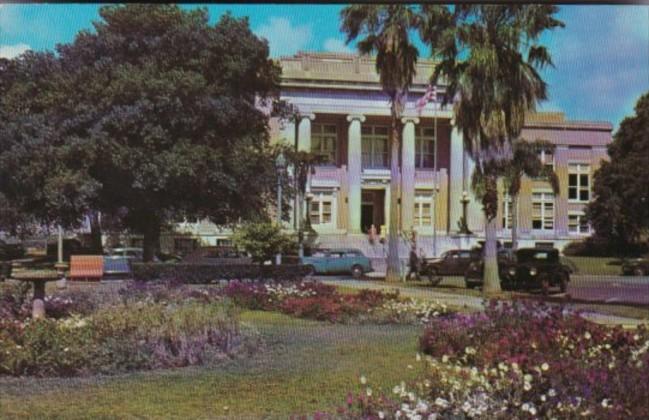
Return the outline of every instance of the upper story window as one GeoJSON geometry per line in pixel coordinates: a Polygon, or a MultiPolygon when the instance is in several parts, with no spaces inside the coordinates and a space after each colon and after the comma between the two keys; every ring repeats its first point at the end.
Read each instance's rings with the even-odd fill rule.
{"type": "Polygon", "coordinates": [[[435,152],[436,150],[435,143],[436,145],[434,128],[424,127],[417,127],[415,134],[415,168],[434,168],[435,164],[435,152]]]}
{"type": "Polygon", "coordinates": [[[311,153],[321,158],[323,164],[336,164],[337,129],[336,125],[322,124],[313,124],[311,134],[311,153]]]}
{"type": "Polygon", "coordinates": [[[532,228],[535,230],[545,230],[550,231],[554,229],[554,194],[550,192],[532,192],[532,228]]]}
{"type": "Polygon", "coordinates": [[[590,199],[590,165],[581,163],[572,163],[568,165],[568,197],[569,201],[582,202],[588,202],[590,199]]]}
{"type": "Polygon", "coordinates": [[[554,170],[554,154],[553,150],[549,149],[542,149],[539,153],[539,158],[546,168],[550,170],[554,170]]]}
{"type": "Polygon", "coordinates": [[[363,125],[361,129],[362,145],[362,164],[363,168],[389,168],[388,142],[388,135],[389,129],[385,126],[379,126],[363,125]]]}

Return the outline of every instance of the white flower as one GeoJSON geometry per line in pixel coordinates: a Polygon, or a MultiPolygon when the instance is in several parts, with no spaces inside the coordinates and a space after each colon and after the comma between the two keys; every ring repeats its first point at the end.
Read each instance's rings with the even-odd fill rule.
{"type": "Polygon", "coordinates": [[[551,397],[555,397],[557,394],[555,390],[551,388],[550,390],[549,388],[548,395],[551,397]]]}
{"type": "Polygon", "coordinates": [[[449,402],[446,400],[442,398],[438,397],[435,401],[435,405],[440,407],[442,408],[446,408],[449,406],[449,402]]]}
{"type": "Polygon", "coordinates": [[[367,380],[365,376],[361,376],[360,379],[361,384],[363,384],[363,385],[367,383],[367,380]]]}
{"type": "Polygon", "coordinates": [[[609,400],[607,399],[603,399],[601,403],[602,407],[605,408],[609,407],[610,405],[609,400]]]}
{"type": "Polygon", "coordinates": [[[531,390],[531,388],[532,388],[530,383],[529,382],[525,382],[524,385],[524,390],[527,391],[531,390]]]}
{"type": "Polygon", "coordinates": [[[416,355],[416,361],[419,362],[421,361],[421,356],[418,352],[416,355]]]}
{"type": "Polygon", "coordinates": [[[416,398],[414,393],[413,392],[409,392],[408,395],[408,399],[411,401],[415,401],[416,398]]]}
{"type": "Polygon", "coordinates": [[[372,396],[372,389],[368,387],[366,390],[366,393],[368,397],[372,396]]]}
{"type": "Polygon", "coordinates": [[[546,371],[550,368],[549,367],[548,363],[544,363],[541,365],[541,369],[544,371],[546,371]]]}
{"type": "Polygon", "coordinates": [[[587,331],[584,335],[585,339],[590,340],[591,338],[591,334],[587,331]]]}
{"type": "Polygon", "coordinates": [[[530,410],[530,407],[528,403],[524,403],[521,408],[522,410],[527,412],[528,411],[530,410]]]}
{"type": "Polygon", "coordinates": [[[530,414],[532,415],[536,415],[537,411],[535,407],[531,407],[529,411],[530,414]]]}
{"type": "Polygon", "coordinates": [[[69,351],[69,348],[65,347],[67,348],[63,348],[65,349],[62,351],[67,352],[69,351]]]}
{"type": "Polygon", "coordinates": [[[450,358],[446,355],[443,355],[442,357],[442,361],[443,363],[447,363],[449,359],[450,358]]]}
{"type": "Polygon", "coordinates": [[[380,411],[376,414],[378,414],[379,419],[384,419],[385,417],[385,413],[382,411],[380,411]]]}
{"type": "Polygon", "coordinates": [[[524,377],[524,381],[527,382],[531,382],[533,378],[531,374],[525,374],[524,377]]]}

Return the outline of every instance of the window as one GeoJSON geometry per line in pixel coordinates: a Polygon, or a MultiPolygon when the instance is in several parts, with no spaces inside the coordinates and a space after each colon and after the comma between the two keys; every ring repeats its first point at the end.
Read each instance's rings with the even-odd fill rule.
{"type": "Polygon", "coordinates": [[[435,164],[435,134],[433,128],[423,127],[417,127],[415,137],[415,168],[434,168],[435,164]]]}
{"type": "Polygon", "coordinates": [[[543,230],[550,231],[554,229],[554,194],[547,192],[533,192],[532,197],[532,228],[536,230],[543,230]]]}
{"type": "Polygon", "coordinates": [[[232,246],[233,244],[231,239],[217,239],[216,241],[216,245],[219,246],[232,246]]]}
{"type": "Polygon", "coordinates": [[[337,127],[335,125],[313,124],[311,134],[311,152],[322,159],[324,164],[336,164],[337,127]]]}
{"type": "Polygon", "coordinates": [[[432,190],[415,190],[414,216],[413,220],[414,222],[414,226],[432,226],[433,218],[434,217],[433,206],[434,199],[432,190]]]}
{"type": "Polygon", "coordinates": [[[311,225],[319,225],[332,224],[333,220],[333,208],[334,200],[332,192],[315,192],[312,200],[310,204],[309,214],[311,225]]]}
{"type": "Polygon", "coordinates": [[[174,248],[176,252],[183,254],[189,253],[195,249],[195,243],[196,243],[195,239],[189,238],[174,238],[174,248]]]}
{"type": "Polygon", "coordinates": [[[501,225],[503,229],[512,229],[512,200],[508,193],[504,193],[502,201],[502,218],[501,225]]]}
{"type": "Polygon", "coordinates": [[[554,155],[553,150],[549,149],[542,149],[539,153],[539,158],[546,168],[550,170],[554,170],[554,155]]]}
{"type": "Polygon", "coordinates": [[[363,126],[361,130],[362,134],[362,162],[363,168],[389,168],[388,147],[388,127],[380,126],[363,126]]]}
{"type": "Polygon", "coordinates": [[[588,202],[590,198],[590,165],[586,164],[569,164],[568,197],[569,201],[588,202]]]}
{"type": "Polygon", "coordinates": [[[569,233],[580,234],[590,234],[590,226],[584,214],[585,213],[570,213],[568,216],[568,229],[569,233]]]}

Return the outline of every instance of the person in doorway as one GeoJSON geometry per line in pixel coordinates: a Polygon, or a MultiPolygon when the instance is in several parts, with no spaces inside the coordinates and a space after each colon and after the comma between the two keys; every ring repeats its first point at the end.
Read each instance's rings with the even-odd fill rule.
{"type": "Polygon", "coordinates": [[[416,251],[416,247],[411,247],[409,258],[409,271],[406,277],[407,280],[412,278],[413,273],[416,280],[419,280],[419,257],[416,251]]]}

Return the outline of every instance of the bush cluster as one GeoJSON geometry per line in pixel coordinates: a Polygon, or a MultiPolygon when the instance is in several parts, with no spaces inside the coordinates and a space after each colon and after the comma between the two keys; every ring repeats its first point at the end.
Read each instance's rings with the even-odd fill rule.
{"type": "Polygon", "coordinates": [[[121,292],[121,300],[97,307],[84,297],[84,292],[68,292],[64,295],[46,299],[47,319],[32,320],[28,317],[29,311],[22,312],[24,294],[18,285],[2,293],[3,310],[14,315],[0,318],[0,375],[69,376],[99,373],[110,374],[135,370],[185,366],[208,363],[233,355],[247,344],[239,328],[238,308],[229,301],[208,290],[193,290],[183,285],[177,287],[167,284],[141,284],[131,283],[121,292]]]}
{"type": "Polygon", "coordinates": [[[412,323],[426,321],[431,317],[447,313],[447,307],[436,302],[420,302],[410,299],[400,299],[398,291],[388,292],[364,289],[355,294],[340,294],[335,287],[316,282],[303,282],[287,284],[277,283],[247,283],[235,281],[229,283],[223,290],[223,294],[242,307],[255,310],[277,311],[294,317],[332,322],[412,323]]]}
{"type": "Polygon", "coordinates": [[[309,273],[307,267],[300,265],[281,265],[237,264],[224,265],[194,264],[147,263],[132,263],[133,278],[138,281],[181,281],[187,284],[207,284],[221,280],[264,280],[287,281],[299,281],[309,273]]]}
{"type": "Polygon", "coordinates": [[[500,303],[491,302],[486,312],[468,315],[459,314],[431,320],[421,338],[420,344],[425,356],[417,354],[416,361],[422,372],[419,379],[407,385],[403,382],[395,386],[391,395],[376,395],[363,377],[364,391],[351,395],[336,414],[335,418],[435,418],[439,419],[472,418],[515,419],[534,418],[579,418],[610,419],[649,418],[649,333],[645,328],[626,330],[593,324],[574,313],[560,308],[526,302],[500,303]]]}
{"type": "Polygon", "coordinates": [[[616,243],[609,238],[599,237],[596,235],[582,240],[578,240],[570,242],[563,248],[563,254],[567,256],[596,257],[615,257],[638,256],[643,255],[649,251],[649,245],[642,243],[631,244],[627,243],[622,244],[616,243]]]}

